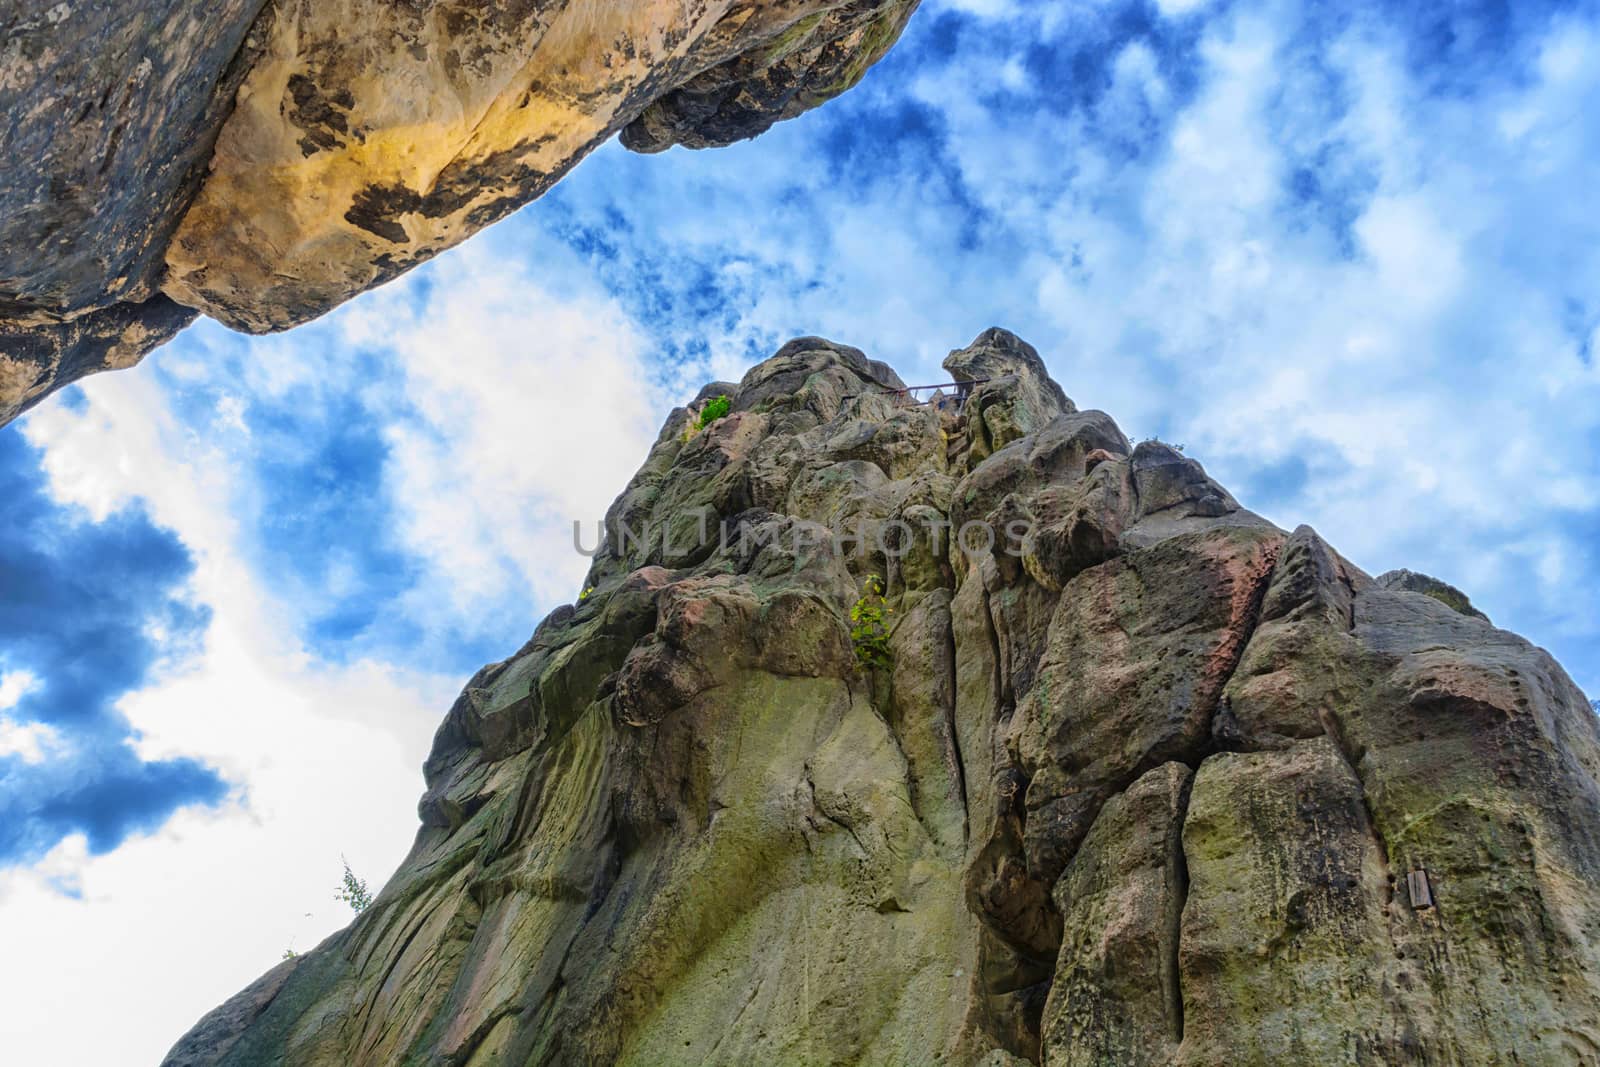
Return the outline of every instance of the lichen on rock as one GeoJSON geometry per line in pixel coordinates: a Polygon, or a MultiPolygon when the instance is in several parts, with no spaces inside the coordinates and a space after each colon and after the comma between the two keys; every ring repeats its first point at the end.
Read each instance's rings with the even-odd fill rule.
{"type": "Polygon", "coordinates": [[[894,372],[849,347],[804,337],[712,395],[729,396],[729,414],[687,435],[692,409],[678,409],[611,512],[580,603],[551,613],[521,650],[472,678],[436,734],[413,853],[357,922],[205,1018],[167,1064],[841,1064],[1590,1063],[1600,1047],[1600,730],[1585,698],[1546,653],[1425,593],[1372,580],[1304,526],[1289,533],[1244,510],[1192,459],[1152,442],[1134,448],[1106,414],[1076,409],[1029,346],[997,329],[947,360],[960,403],[910,405],[894,372]],[[890,665],[864,671],[852,649],[847,615],[868,575],[885,578],[890,665]]]}

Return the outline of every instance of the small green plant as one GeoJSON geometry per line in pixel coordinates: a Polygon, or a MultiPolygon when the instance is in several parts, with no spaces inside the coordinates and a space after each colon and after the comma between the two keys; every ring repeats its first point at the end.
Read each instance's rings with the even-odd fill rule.
{"type": "Polygon", "coordinates": [[[728,415],[731,408],[731,399],[725,395],[719,395],[708,400],[701,410],[696,425],[696,430],[703,430],[712,424],[728,415]]]}
{"type": "Polygon", "coordinates": [[[284,949],[281,959],[284,960],[291,960],[299,957],[300,953],[291,948],[284,949]]]}
{"type": "Polygon", "coordinates": [[[1141,440],[1136,444],[1144,444],[1148,443],[1152,444],[1163,445],[1181,454],[1185,452],[1185,444],[1174,444],[1162,441],[1159,437],[1149,437],[1141,440]]]}
{"type": "Polygon", "coordinates": [[[892,664],[892,656],[889,646],[889,630],[888,617],[892,612],[883,597],[884,586],[880,578],[874,574],[865,581],[863,595],[850,610],[851,638],[858,666],[863,670],[888,669],[892,664]]]}
{"type": "Polygon", "coordinates": [[[344,869],[341,887],[336,892],[335,899],[345,903],[356,913],[360,914],[372,904],[373,898],[365,881],[357,876],[351,869],[348,861],[341,857],[344,869]]]}

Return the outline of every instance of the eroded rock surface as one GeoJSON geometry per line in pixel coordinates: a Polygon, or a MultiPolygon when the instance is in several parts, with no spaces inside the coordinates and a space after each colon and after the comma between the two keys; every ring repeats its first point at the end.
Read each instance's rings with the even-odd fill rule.
{"type": "Polygon", "coordinates": [[[217,134],[252,55],[246,39],[264,0],[142,0],[120,3],[0,1],[0,143],[6,160],[0,185],[0,321],[45,322],[122,301],[140,302],[154,294],[160,281],[166,244],[205,172],[217,134]]]}
{"type": "Polygon", "coordinates": [[[1196,462],[1153,442],[1133,448],[1106,414],[1077,409],[1018,338],[996,329],[949,358],[949,373],[972,384],[959,405],[906,407],[892,370],[815,337],[793,342],[743,378],[702,392],[730,397],[732,414],[695,433],[692,410],[677,410],[610,514],[613,534],[591,568],[592,595],[547,617],[523,650],[473,677],[437,732],[414,851],[358,922],[204,1019],[168,1064],[1210,1064],[1567,1064],[1600,1062],[1600,732],[1587,701],[1546,653],[1427,594],[1372,580],[1304,527],[1288,533],[1243,510],[1196,462]],[[889,667],[858,668],[848,617],[870,575],[887,589],[889,667]]]}
{"type": "Polygon", "coordinates": [[[196,318],[198,313],[159,294],[141,303],[119,303],[63,321],[28,326],[0,319],[0,414],[24,412],[51,393],[93,373],[129,367],[137,363],[146,353],[167,342],[196,318]]]}
{"type": "Polygon", "coordinates": [[[172,335],[170,302],[255,333],[302,323],[436,255],[544,193],[590,151],[623,129],[625,144],[642,151],[718,145],[755,135],[852,87],[895,41],[919,0],[525,0],[494,5],[447,0],[146,0],[117,4],[0,2],[0,147],[8,160],[0,186],[0,425],[86,371],[126,366],[172,335]],[[135,321],[142,325],[115,344],[81,341],[135,321]]]}

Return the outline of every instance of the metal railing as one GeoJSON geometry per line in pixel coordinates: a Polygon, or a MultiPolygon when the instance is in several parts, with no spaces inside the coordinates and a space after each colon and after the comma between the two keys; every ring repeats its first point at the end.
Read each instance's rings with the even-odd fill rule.
{"type": "Polygon", "coordinates": [[[958,411],[973,387],[994,380],[990,378],[983,378],[964,381],[908,386],[898,389],[882,387],[876,393],[855,394],[845,397],[846,401],[865,395],[873,395],[899,397],[909,401],[912,406],[923,406],[937,399],[946,399],[953,400],[958,411]],[[933,390],[941,390],[952,387],[958,392],[941,397],[934,393],[923,399],[917,394],[933,390]]]}

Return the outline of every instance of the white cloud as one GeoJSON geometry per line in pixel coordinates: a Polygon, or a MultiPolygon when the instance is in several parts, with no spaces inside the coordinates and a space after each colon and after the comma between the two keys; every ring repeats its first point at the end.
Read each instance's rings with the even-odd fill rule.
{"type": "Polygon", "coordinates": [[[25,670],[14,670],[0,673],[0,712],[6,711],[16,706],[22,697],[37,686],[38,680],[32,673],[25,670]]]}
{"type": "Polygon", "coordinates": [[[1458,236],[1436,217],[1424,194],[1416,193],[1406,196],[1385,196],[1374,199],[1354,227],[1365,251],[1373,258],[1377,283],[1395,304],[1406,307],[1412,314],[1426,314],[1441,307],[1458,295],[1463,273],[1458,236]]]}
{"type": "Polygon", "coordinates": [[[1010,16],[1016,13],[1019,6],[1015,0],[930,0],[928,6],[930,10],[946,10],[991,19],[1010,16]]]}
{"type": "Polygon", "coordinates": [[[52,751],[59,750],[62,746],[59,734],[45,723],[18,723],[0,714],[0,758],[16,756],[29,765],[42,763],[52,751]]]}
{"type": "Polygon", "coordinates": [[[491,241],[479,241],[431,271],[425,296],[396,286],[353,308],[341,322],[351,343],[384,346],[399,359],[406,399],[417,417],[391,421],[385,431],[392,453],[386,471],[399,506],[405,541],[430,563],[433,579],[418,591],[437,610],[446,603],[463,613],[509,598],[521,603],[558,603],[576,596],[588,561],[572,549],[572,521],[592,530],[653,443],[668,395],[646,364],[650,342],[613,300],[588,292],[559,295],[499,253],[491,241]]]}
{"type": "Polygon", "coordinates": [[[18,722],[4,713],[16,706],[21,699],[39,683],[29,671],[16,670],[0,674],[0,759],[14,757],[33,765],[43,762],[49,754],[60,749],[62,744],[59,734],[47,724],[35,722],[18,722]]]}
{"type": "MultiPolygon", "coordinates": [[[[28,438],[43,450],[54,496],[101,515],[138,496],[156,521],[175,529],[195,553],[194,595],[215,609],[198,661],[123,699],[119,707],[140,737],[135,746],[143,758],[196,757],[220,769],[239,790],[220,810],[183,809],[156,833],[131,840],[107,855],[90,856],[81,837],[69,838],[34,868],[0,872],[0,905],[9,917],[0,944],[6,1057],[18,1063],[154,1063],[193,1022],[275,963],[285,948],[307,949],[350,917],[333,899],[343,855],[376,886],[398,864],[415,831],[415,802],[422,789],[420,767],[434,726],[460,680],[421,675],[390,664],[321,665],[297,644],[281,608],[237,556],[235,522],[226,514],[232,466],[219,449],[202,449],[174,422],[153,376],[128,373],[94,381],[83,413],[48,405],[24,423],[28,438]],[[70,1004],[95,1003],[95,1026],[74,1025],[70,1004]]],[[[22,685],[7,675],[0,692],[13,693],[22,685]]]]}

